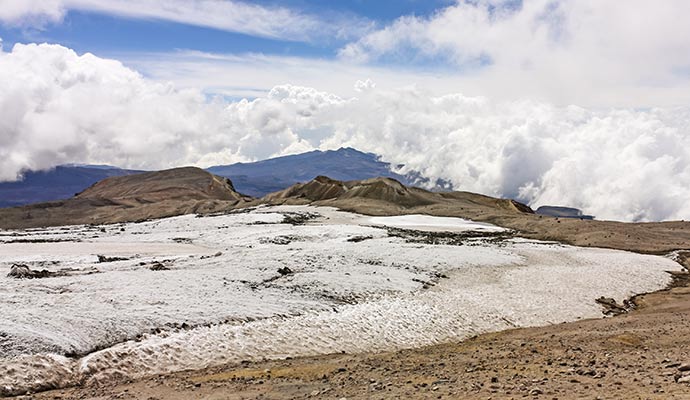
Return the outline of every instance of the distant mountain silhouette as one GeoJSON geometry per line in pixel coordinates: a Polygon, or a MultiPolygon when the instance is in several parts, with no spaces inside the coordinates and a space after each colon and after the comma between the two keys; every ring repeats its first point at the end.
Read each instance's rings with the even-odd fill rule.
{"type": "MultiPolygon", "coordinates": [[[[380,161],[378,156],[372,153],[366,153],[350,148],[342,148],[334,151],[313,151],[305,153],[274,158],[256,162],[211,167],[206,170],[213,174],[231,179],[238,192],[254,197],[262,197],[267,194],[285,189],[295,184],[308,182],[320,175],[325,175],[341,181],[363,180],[378,177],[387,177],[395,179],[408,186],[428,186],[429,181],[417,173],[402,175],[391,171],[391,164],[380,161]]],[[[99,181],[112,176],[121,176],[144,172],[100,165],[68,164],[46,171],[27,171],[22,180],[15,182],[0,182],[0,207],[11,207],[43,202],[68,199],[99,181]]],[[[447,182],[439,181],[430,188],[435,191],[452,190],[452,186],[447,182]]]]}
{"type": "MultiPolygon", "coordinates": [[[[424,215],[462,218],[495,224],[513,230],[500,235],[516,235],[530,239],[558,241],[578,246],[591,246],[658,254],[690,247],[690,222],[676,221],[652,223],[624,223],[612,221],[583,220],[579,218],[558,218],[534,214],[530,207],[510,199],[503,199],[467,192],[432,192],[419,188],[405,186],[391,178],[372,178],[363,180],[341,181],[321,176],[307,182],[297,184],[259,199],[250,198],[236,191],[231,181],[194,167],[187,167],[104,179],[71,199],[0,209],[0,229],[17,229],[76,224],[104,224],[148,220],[186,214],[217,214],[265,204],[284,204],[326,206],[367,215],[424,215]]],[[[577,211],[560,209],[567,214],[579,215],[577,211]]],[[[449,237],[447,233],[440,232],[438,238],[449,237]]]]}
{"type": "MultiPolygon", "coordinates": [[[[239,163],[223,166],[216,166],[206,169],[211,173],[231,179],[233,183],[239,192],[255,197],[261,197],[267,194],[285,189],[297,183],[306,183],[321,175],[342,181],[362,180],[378,177],[387,177],[395,179],[408,186],[426,186],[429,181],[416,172],[404,175],[393,172],[389,163],[380,161],[378,155],[371,153],[366,153],[350,148],[343,148],[336,150],[322,151],[318,150],[300,154],[280,157],[249,163],[239,163]]],[[[448,182],[440,181],[433,184],[431,190],[452,190],[452,186],[448,182]]]]}
{"type": "Polygon", "coordinates": [[[0,207],[10,207],[42,202],[66,199],[70,198],[97,182],[109,177],[129,175],[140,171],[122,169],[114,167],[98,165],[61,165],[48,171],[27,171],[22,180],[14,182],[0,182],[0,207]]]}

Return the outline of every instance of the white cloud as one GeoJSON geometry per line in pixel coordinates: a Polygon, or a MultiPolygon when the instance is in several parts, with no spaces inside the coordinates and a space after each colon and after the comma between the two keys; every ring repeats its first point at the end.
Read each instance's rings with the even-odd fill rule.
{"type": "Polygon", "coordinates": [[[116,61],[102,59],[89,54],[79,56],[71,50],[55,45],[16,45],[10,53],[0,53],[0,180],[12,180],[24,169],[44,169],[60,163],[76,161],[108,163],[136,168],[152,169],[203,162],[234,162],[256,157],[267,157],[301,141],[287,127],[283,114],[275,114],[275,108],[246,102],[235,103],[226,111],[227,104],[216,101],[208,102],[205,96],[194,90],[177,90],[170,85],[150,81],[116,61]]]}
{"type": "Polygon", "coordinates": [[[381,154],[387,161],[404,164],[428,176],[450,179],[458,188],[493,195],[517,197],[533,205],[550,204],[572,205],[603,218],[636,220],[690,219],[690,108],[614,109],[595,110],[528,100],[496,101],[486,97],[470,97],[458,94],[439,95],[413,87],[391,89],[371,86],[352,97],[296,85],[279,85],[254,100],[227,101],[207,98],[198,91],[181,89],[145,78],[118,62],[87,54],[80,56],[61,45],[16,45],[11,52],[0,53],[0,180],[14,180],[23,168],[40,169],[67,162],[107,163],[125,167],[155,169],[190,164],[202,166],[252,160],[317,148],[353,147],[381,154]]]}
{"type": "Polygon", "coordinates": [[[119,55],[127,64],[156,80],[173,81],[184,87],[204,88],[207,92],[222,94],[231,97],[253,97],[264,96],[274,87],[288,82],[297,86],[317,87],[322,90],[335,93],[341,96],[348,96],[356,94],[353,82],[370,80],[383,83],[383,87],[394,87],[408,85],[417,82],[432,86],[434,81],[442,78],[431,74],[398,72],[394,72],[387,69],[356,65],[324,59],[277,56],[258,54],[218,54],[193,51],[180,51],[173,53],[134,53],[119,55]]]}
{"type": "Polygon", "coordinates": [[[457,4],[446,8],[429,17],[406,16],[383,28],[367,35],[341,49],[341,59],[359,62],[386,61],[408,63],[412,60],[427,65],[434,65],[441,61],[474,78],[474,82],[488,86],[487,92],[502,97],[529,96],[563,104],[592,104],[612,106],[624,105],[631,98],[645,98],[649,95],[665,103],[686,104],[690,74],[690,27],[685,18],[690,12],[690,2],[683,0],[667,0],[661,1],[633,0],[622,2],[615,0],[458,0],[457,4]]]}
{"type": "MultiPolygon", "coordinates": [[[[575,104],[590,108],[609,108],[614,107],[641,108],[674,106],[690,103],[690,76],[687,80],[679,76],[673,83],[661,82],[637,85],[633,82],[622,83],[612,80],[596,86],[576,80],[564,80],[560,82],[539,81],[539,74],[530,75],[506,71],[503,75],[495,70],[484,70],[468,73],[430,68],[406,68],[401,65],[376,65],[353,63],[346,60],[335,60],[255,54],[216,54],[191,51],[182,51],[171,53],[136,53],[116,54],[124,62],[153,79],[175,82],[182,87],[202,88],[208,92],[219,93],[232,97],[253,97],[265,95],[272,87],[288,82],[295,85],[314,87],[343,96],[358,95],[353,88],[353,81],[371,79],[381,89],[411,86],[427,89],[437,95],[461,92],[466,95],[487,97],[503,100],[531,99],[564,106],[575,104]]],[[[545,78],[551,76],[545,72],[545,78]]]]}
{"type": "Polygon", "coordinates": [[[357,80],[354,87],[356,92],[367,92],[375,89],[376,88],[376,84],[371,79],[367,79],[363,81],[361,80],[357,80]]]}
{"type": "Polygon", "coordinates": [[[676,106],[690,103],[690,26],[683,19],[690,11],[690,2],[683,0],[629,0],[623,5],[616,0],[462,0],[427,17],[405,16],[373,32],[373,23],[353,16],[310,14],[296,9],[232,0],[44,0],[4,0],[0,13],[0,21],[13,22],[24,21],[43,23],[58,20],[69,10],[83,10],[133,18],[159,19],[287,40],[315,41],[348,38],[353,41],[340,50],[340,57],[334,60],[260,55],[224,55],[187,52],[168,54],[127,54],[123,61],[155,79],[171,80],[184,87],[207,89],[232,96],[255,96],[285,82],[314,87],[344,95],[352,95],[352,82],[372,78],[382,89],[416,84],[442,95],[455,92],[504,100],[532,99],[560,105],[576,104],[595,108],[676,106]]]}
{"type": "Polygon", "coordinates": [[[372,26],[369,21],[351,16],[318,16],[279,6],[263,6],[244,1],[226,0],[3,0],[0,10],[0,22],[15,25],[41,26],[48,22],[59,22],[68,10],[76,10],[100,13],[138,19],[154,19],[205,27],[262,37],[298,41],[314,41],[334,39],[350,39],[366,32],[372,26]]]}
{"type": "Polygon", "coordinates": [[[49,22],[59,22],[63,17],[65,12],[62,0],[3,0],[0,6],[0,22],[12,25],[28,25],[40,27],[49,22]]]}

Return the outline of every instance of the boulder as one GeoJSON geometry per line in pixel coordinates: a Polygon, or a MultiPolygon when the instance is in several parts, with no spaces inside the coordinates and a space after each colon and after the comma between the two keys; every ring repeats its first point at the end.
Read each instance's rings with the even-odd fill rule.
{"type": "Polygon", "coordinates": [[[25,279],[44,278],[52,276],[54,274],[47,270],[42,270],[38,271],[30,269],[30,267],[24,264],[13,264],[7,276],[10,277],[20,279],[25,279]]]}

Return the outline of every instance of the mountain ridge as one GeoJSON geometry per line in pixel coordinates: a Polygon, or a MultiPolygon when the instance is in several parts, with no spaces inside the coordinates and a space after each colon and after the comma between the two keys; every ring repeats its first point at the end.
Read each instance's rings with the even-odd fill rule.
{"type": "MultiPolygon", "coordinates": [[[[300,182],[307,182],[319,175],[327,175],[332,178],[345,181],[366,179],[382,176],[390,177],[410,186],[428,185],[429,181],[416,172],[400,175],[392,170],[401,167],[380,161],[380,157],[373,153],[367,153],[351,148],[324,151],[316,150],[304,153],[272,158],[254,162],[215,166],[205,169],[213,174],[231,179],[238,191],[253,197],[261,197],[273,192],[282,190],[300,182]]],[[[146,172],[148,171],[126,169],[105,165],[65,164],[45,171],[25,171],[23,180],[15,182],[0,182],[0,207],[11,207],[51,201],[65,200],[84,190],[100,180],[113,176],[122,176],[146,172]]],[[[438,190],[451,190],[450,183],[438,180],[433,186],[438,190]]]]}
{"type": "Polygon", "coordinates": [[[0,182],[0,207],[11,207],[50,201],[65,200],[97,182],[113,176],[121,176],[143,172],[138,170],[123,169],[117,167],[96,165],[92,166],[70,164],[56,166],[50,170],[40,171],[25,171],[22,180],[14,182],[0,182]]]}
{"type": "Polygon", "coordinates": [[[85,224],[107,224],[155,219],[193,213],[210,213],[227,211],[254,200],[237,192],[228,178],[218,177],[197,167],[181,167],[167,170],[112,177],[100,181],[69,199],[0,209],[0,229],[21,229],[50,226],[85,224]]]}
{"type": "Polygon", "coordinates": [[[237,192],[230,181],[195,167],[185,167],[175,169],[107,179],[71,199],[11,208],[0,209],[0,229],[21,229],[50,226],[81,224],[107,224],[155,219],[193,213],[205,215],[263,205],[292,204],[327,206],[366,215],[381,216],[423,214],[432,216],[455,217],[490,223],[509,229],[522,238],[553,241],[580,246],[609,248],[656,254],[690,248],[690,222],[678,221],[654,223],[630,223],[550,217],[537,215],[527,206],[511,199],[503,199],[467,192],[433,192],[420,188],[406,186],[391,178],[386,177],[344,182],[322,176],[305,183],[301,183],[259,199],[250,198],[237,192]]]}
{"type": "Polygon", "coordinates": [[[387,177],[392,178],[408,186],[430,186],[436,190],[452,190],[449,182],[439,180],[433,184],[416,171],[403,175],[393,171],[402,167],[401,165],[394,166],[381,160],[376,154],[364,152],[348,147],[335,150],[314,150],[309,152],[272,158],[255,162],[213,166],[206,169],[210,172],[231,179],[239,191],[255,197],[262,197],[268,194],[285,189],[295,184],[308,182],[319,176],[327,176],[333,179],[343,181],[361,180],[379,177],[387,177]]]}
{"type": "Polygon", "coordinates": [[[647,223],[631,223],[573,218],[559,218],[535,214],[531,207],[511,199],[502,199],[464,191],[444,192],[433,192],[413,187],[405,187],[405,194],[393,194],[380,189],[381,182],[390,181],[390,178],[379,178],[366,181],[344,182],[320,178],[319,186],[310,182],[299,184],[261,199],[262,204],[307,204],[334,207],[342,210],[366,215],[383,216],[420,214],[444,217],[455,217],[494,224],[512,230],[521,237],[529,239],[553,241],[577,246],[609,248],[652,254],[662,254],[680,249],[690,248],[690,222],[674,221],[647,223]],[[342,189],[328,191],[328,186],[342,189]],[[400,197],[409,201],[399,201],[400,197]]]}

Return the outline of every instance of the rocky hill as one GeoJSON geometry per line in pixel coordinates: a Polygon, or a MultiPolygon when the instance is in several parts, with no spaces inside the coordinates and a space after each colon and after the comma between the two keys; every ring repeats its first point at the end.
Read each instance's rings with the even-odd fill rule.
{"type": "Polygon", "coordinates": [[[561,218],[534,214],[530,207],[510,199],[500,199],[468,192],[432,192],[413,187],[408,187],[390,178],[378,178],[360,181],[339,181],[321,176],[307,183],[294,185],[287,189],[266,196],[260,201],[269,204],[310,204],[336,207],[344,210],[370,215],[394,215],[417,214],[457,217],[491,223],[518,231],[520,236],[533,239],[555,241],[581,246],[610,248],[647,253],[661,254],[673,250],[690,248],[690,222],[674,221],[651,223],[628,223],[575,218],[561,218]]]}
{"type": "Polygon", "coordinates": [[[214,199],[219,200],[238,201],[247,197],[238,193],[229,179],[214,175],[195,167],[183,167],[163,171],[142,173],[134,175],[108,178],[96,183],[82,192],[76,195],[76,199],[96,199],[100,198],[116,200],[126,200],[147,203],[178,199],[189,200],[207,200],[214,199]]]}
{"type": "Polygon", "coordinates": [[[198,212],[203,213],[227,210],[249,202],[253,199],[234,190],[232,183],[226,178],[219,177],[195,167],[184,167],[163,171],[108,178],[97,183],[68,200],[36,204],[12,208],[0,209],[0,228],[23,228],[77,224],[97,224],[144,220],[198,212]]]}
{"type": "MultiPolygon", "coordinates": [[[[304,153],[278,157],[255,162],[216,166],[206,169],[213,174],[231,179],[239,192],[255,197],[261,197],[273,192],[280,191],[300,182],[307,182],[322,174],[342,181],[360,180],[378,177],[389,177],[409,186],[431,187],[434,191],[445,191],[452,190],[450,183],[445,181],[432,182],[424,178],[418,172],[411,172],[404,175],[394,172],[399,166],[381,161],[378,155],[359,151],[351,148],[323,151],[317,150],[304,153]]],[[[76,193],[83,191],[93,184],[108,177],[128,175],[145,172],[101,165],[62,165],[46,171],[26,171],[20,180],[13,182],[0,182],[0,207],[11,207],[43,202],[63,200],[70,198],[76,193]]]]}
{"type": "Polygon", "coordinates": [[[372,215],[386,215],[420,213],[436,215],[462,214],[467,217],[476,216],[484,212],[494,214],[530,214],[534,212],[527,206],[512,200],[495,198],[467,192],[433,192],[415,187],[406,186],[394,179],[382,177],[364,180],[340,181],[323,176],[319,176],[310,182],[294,185],[284,190],[267,195],[261,201],[271,204],[310,204],[332,206],[351,211],[372,215]]]}
{"type": "Polygon", "coordinates": [[[91,185],[108,177],[127,175],[144,172],[107,166],[83,165],[62,165],[46,171],[26,171],[20,180],[13,182],[0,182],[0,207],[12,207],[35,203],[68,199],[91,185]]]}

